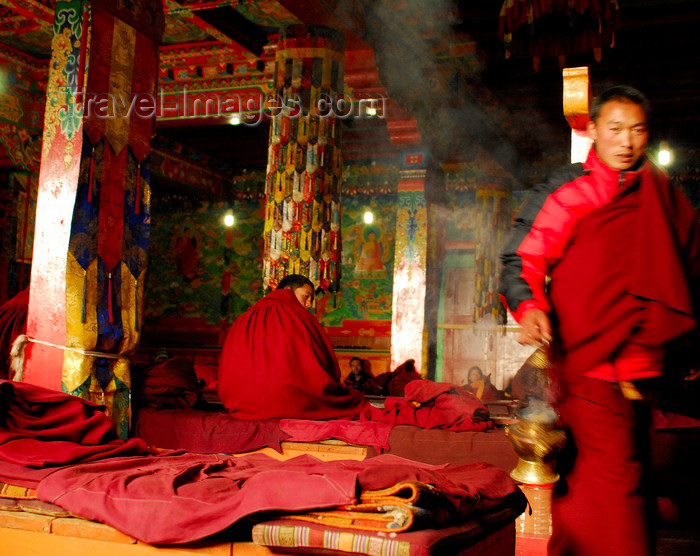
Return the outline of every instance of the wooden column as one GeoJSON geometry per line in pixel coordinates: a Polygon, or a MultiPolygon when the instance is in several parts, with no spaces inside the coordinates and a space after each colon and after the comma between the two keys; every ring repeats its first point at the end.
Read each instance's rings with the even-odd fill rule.
{"type": "Polygon", "coordinates": [[[141,0],[122,5],[108,0],[57,1],[47,93],[27,331],[30,341],[25,354],[25,381],[78,395],[106,405],[122,436],[127,436],[130,417],[130,372],[127,354],[137,346],[142,312],[143,276],[147,262],[150,191],[149,152],[155,114],[158,47],[165,24],[160,0],[141,0]]]}
{"type": "Polygon", "coordinates": [[[74,95],[78,86],[78,67],[67,65],[67,59],[78,60],[85,57],[80,46],[83,32],[83,2],[57,2],[56,6],[51,60],[48,79],[43,142],[39,180],[27,331],[29,337],[38,341],[28,345],[25,352],[24,381],[57,390],[61,389],[61,371],[63,363],[63,351],[50,345],[64,346],[66,339],[65,307],[66,303],[65,271],[71,223],[80,166],[81,135],[72,125],[66,128],[62,125],[60,108],[69,108],[75,113],[74,95]]]}
{"type": "Polygon", "coordinates": [[[414,359],[417,370],[423,372],[422,366],[427,344],[424,340],[427,263],[427,205],[425,196],[426,168],[426,155],[420,151],[410,151],[404,154],[400,180],[398,186],[396,240],[393,285],[391,365],[392,370],[408,359],[414,359]]]}

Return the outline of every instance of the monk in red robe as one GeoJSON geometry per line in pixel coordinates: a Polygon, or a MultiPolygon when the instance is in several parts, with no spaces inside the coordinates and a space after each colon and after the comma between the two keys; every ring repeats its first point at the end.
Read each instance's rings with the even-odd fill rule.
{"type": "Polygon", "coordinates": [[[559,479],[552,498],[552,533],[548,548],[548,555],[649,556],[654,553],[653,491],[650,485],[650,426],[654,399],[660,378],[682,370],[667,367],[675,342],[686,343],[687,363],[697,369],[700,353],[697,348],[700,290],[700,226],[697,212],[680,189],[670,182],[667,174],[647,158],[649,102],[644,95],[632,87],[617,86],[604,91],[591,106],[588,132],[594,143],[585,163],[566,166],[533,188],[516,221],[512,235],[502,255],[504,266],[500,286],[503,299],[521,326],[518,342],[539,347],[551,343],[561,420],[569,432],[568,448],[558,458],[559,479]]]}
{"type": "Polygon", "coordinates": [[[18,336],[26,333],[26,325],[29,297],[29,287],[20,292],[15,296],[0,306],[0,379],[14,379],[14,371],[10,370],[11,357],[10,357],[13,344],[18,336]]]}
{"type": "Polygon", "coordinates": [[[243,419],[295,418],[308,419],[328,419],[359,416],[367,403],[361,392],[342,385],[339,365],[329,339],[322,326],[308,310],[314,300],[314,287],[309,279],[300,275],[290,275],[281,280],[276,290],[267,295],[234,322],[223,346],[219,368],[219,398],[233,416],[243,419]]]}

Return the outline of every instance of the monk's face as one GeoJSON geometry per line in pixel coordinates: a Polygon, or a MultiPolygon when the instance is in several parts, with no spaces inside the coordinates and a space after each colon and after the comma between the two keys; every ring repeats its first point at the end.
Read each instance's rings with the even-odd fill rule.
{"type": "Polygon", "coordinates": [[[471,368],[468,374],[468,383],[477,382],[481,380],[483,380],[483,374],[480,368],[471,368]]]}
{"type": "Polygon", "coordinates": [[[314,297],[314,291],[313,287],[305,283],[304,285],[292,290],[299,301],[305,308],[309,309],[313,303],[314,297]]]}
{"type": "Polygon", "coordinates": [[[648,140],[648,131],[646,115],[642,107],[636,103],[611,100],[603,105],[599,115],[595,122],[589,122],[588,127],[589,134],[595,143],[597,155],[607,166],[616,170],[626,170],[634,166],[646,151],[648,140]]]}
{"type": "Polygon", "coordinates": [[[356,359],[352,360],[350,363],[351,372],[356,375],[360,375],[362,371],[362,362],[356,359]]]}

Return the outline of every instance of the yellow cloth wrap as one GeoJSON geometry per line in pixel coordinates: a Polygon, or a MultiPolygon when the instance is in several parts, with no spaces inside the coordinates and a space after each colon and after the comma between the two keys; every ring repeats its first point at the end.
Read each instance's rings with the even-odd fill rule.
{"type": "Polygon", "coordinates": [[[131,386],[130,363],[129,359],[119,359],[114,361],[113,371],[115,379],[111,380],[105,394],[108,399],[108,414],[116,425],[121,426],[122,429],[129,430],[131,422],[131,402],[121,406],[114,403],[114,395],[117,391],[116,378],[124,384],[120,389],[128,391],[128,401],[131,397],[131,386]]]}
{"type": "Polygon", "coordinates": [[[286,176],[284,173],[278,172],[275,177],[275,181],[274,200],[277,204],[283,202],[286,192],[286,176]]]}
{"type": "Polygon", "coordinates": [[[270,204],[266,206],[265,210],[264,233],[268,233],[272,230],[274,222],[273,216],[274,214],[274,205],[270,204]]]}
{"type": "Polygon", "coordinates": [[[297,136],[297,141],[299,145],[306,146],[308,142],[309,119],[308,116],[298,118],[297,136]]]}
{"type": "MultiPolygon", "coordinates": [[[[127,358],[107,359],[114,377],[103,391],[96,379],[92,378],[96,358],[96,354],[85,354],[75,351],[65,350],[62,377],[64,390],[105,406],[107,415],[118,425],[128,429],[131,418],[131,405],[115,404],[115,394],[119,393],[123,399],[125,389],[131,391],[130,363],[127,358]],[[82,387],[89,382],[89,391],[82,387]]],[[[94,259],[85,271],[70,251],[68,253],[66,280],[66,310],[67,332],[66,346],[77,350],[94,351],[97,344],[98,329],[96,312],[97,302],[97,271],[98,259],[94,259]]],[[[124,334],[119,353],[128,353],[137,347],[139,336],[136,326],[136,319],[140,319],[143,309],[144,280],[139,281],[133,277],[127,265],[121,262],[121,311],[124,334]]]]}
{"type": "MultiPolygon", "coordinates": [[[[97,259],[93,260],[87,269],[83,269],[70,251],[67,255],[66,284],[66,347],[84,350],[94,350],[97,342],[98,329],[96,312],[97,300],[97,259]],[[85,322],[81,322],[85,314],[85,322]]],[[[73,351],[65,351],[62,375],[62,381],[67,391],[72,392],[82,385],[91,375],[93,364],[93,358],[73,351]]]]}
{"type": "MultiPolygon", "coordinates": [[[[116,382],[113,378],[108,384],[104,392],[96,380],[90,381],[89,400],[105,406],[105,414],[116,424],[125,423],[127,428],[131,420],[131,409],[130,404],[120,408],[114,401],[115,395],[118,389],[116,382]]],[[[129,378],[129,364],[127,360],[123,359],[113,360],[113,375],[121,380],[121,377],[129,378]]],[[[130,391],[130,382],[128,385],[130,391]]]]}
{"type": "Polygon", "coordinates": [[[312,216],[312,230],[315,232],[320,232],[323,227],[323,204],[314,199],[313,203],[312,216]]]}
{"type": "MultiPolygon", "coordinates": [[[[333,59],[338,57],[336,55],[335,57],[327,55],[323,57],[323,61],[321,83],[321,88],[325,90],[329,89],[331,86],[331,79],[332,71],[331,71],[333,59]]],[[[344,64],[344,60],[339,61],[339,67],[342,67],[344,64]]]]}
{"type": "Polygon", "coordinates": [[[144,280],[140,281],[133,277],[130,270],[126,264],[121,264],[121,311],[123,331],[123,339],[118,353],[129,353],[135,350],[138,345],[139,338],[140,322],[142,318],[144,307],[143,301],[144,287],[144,280]]]}

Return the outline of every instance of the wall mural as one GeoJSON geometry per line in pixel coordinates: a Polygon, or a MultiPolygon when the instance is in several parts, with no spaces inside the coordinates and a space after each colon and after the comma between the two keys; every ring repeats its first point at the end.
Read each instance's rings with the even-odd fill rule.
{"type": "MultiPolygon", "coordinates": [[[[264,200],[255,194],[254,182],[265,178],[259,173],[248,177],[243,194],[230,203],[200,201],[183,203],[182,199],[162,199],[153,203],[151,262],[148,276],[146,317],[148,322],[156,322],[160,319],[203,319],[209,325],[229,324],[263,296],[261,259],[264,200]],[[222,219],[229,211],[235,216],[235,224],[227,235],[222,219]]],[[[349,321],[391,321],[396,225],[396,208],[399,171],[396,167],[354,165],[345,168],[342,198],[342,272],[340,293],[318,296],[316,311],[325,327],[341,328],[349,321]],[[363,215],[369,209],[375,218],[371,224],[364,224],[363,215]]],[[[446,241],[475,241],[478,220],[475,185],[464,182],[464,172],[447,175],[449,209],[444,223],[446,241]]],[[[511,200],[510,213],[515,214],[526,192],[515,191],[511,200]]]]}
{"type": "Polygon", "coordinates": [[[147,286],[146,319],[152,322],[164,317],[205,319],[208,324],[219,324],[223,318],[230,323],[254,304],[262,295],[261,238],[264,214],[264,207],[260,199],[242,199],[232,204],[221,202],[192,202],[173,206],[167,203],[153,207],[151,257],[147,286]],[[227,231],[223,221],[229,211],[236,219],[227,240],[227,231]],[[224,285],[223,276],[228,270],[230,283],[224,285]],[[224,292],[230,290],[233,294],[226,296],[224,292]]]}
{"type": "MultiPolygon", "coordinates": [[[[152,238],[146,295],[147,299],[146,315],[147,323],[156,323],[161,319],[203,319],[209,325],[229,324],[262,297],[262,236],[264,217],[264,199],[255,194],[263,186],[254,187],[255,180],[264,180],[264,174],[253,173],[236,186],[240,189],[233,202],[184,201],[180,195],[172,194],[159,196],[155,192],[152,204],[152,238]],[[224,216],[230,212],[236,220],[228,235],[223,223],[224,216]]],[[[342,203],[342,246],[343,250],[341,288],[339,293],[319,296],[316,311],[325,326],[342,327],[345,320],[378,320],[391,321],[394,244],[396,225],[396,186],[399,174],[397,168],[372,165],[345,167],[342,203]],[[374,220],[371,225],[364,224],[363,217],[367,209],[373,212],[374,220]]]]}
{"type": "Polygon", "coordinates": [[[450,241],[474,241],[475,237],[475,228],[477,220],[477,208],[475,202],[475,190],[459,190],[461,191],[447,190],[447,202],[448,210],[445,215],[444,229],[445,240],[450,241]]]}
{"type": "Polygon", "coordinates": [[[319,300],[317,310],[322,313],[321,323],[325,326],[341,327],[344,320],[391,320],[395,233],[396,229],[396,193],[380,195],[344,195],[342,199],[342,209],[343,213],[341,226],[342,248],[342,272],[340,293],[335,297],[327,295],[325,300],[319,300]],[[372,224],[365,224],[363,219],[365,211],[371,211],[374,217],[372,224]]]}

